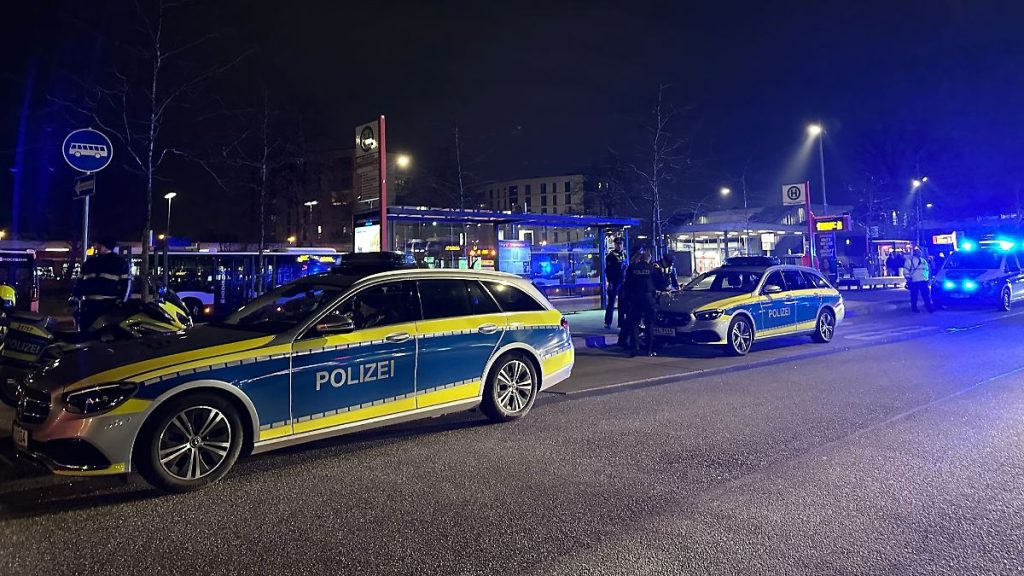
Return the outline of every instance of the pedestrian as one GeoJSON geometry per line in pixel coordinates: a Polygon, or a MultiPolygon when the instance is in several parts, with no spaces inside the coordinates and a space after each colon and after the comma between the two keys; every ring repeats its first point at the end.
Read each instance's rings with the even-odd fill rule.
{"type": "Polygon", "coordinates": [[[614,249],[607,254],[605,261],[605,273],[607,284],[607,304],[604,321],[605,329],[610,329],[617,299],[620,300],[620,306],[617,325],[621,328],[623,323],[623,317],[621,307],[621,292],[624,279],[624,274],[627,264],[623,238],[617,237],[613,241],[614,249]]]}
{"type": "Polygon", "coordinates": [[[635,356],[639,348],[639,328],[642,321],[644,325],[644,335],[646,339],[648,355],[653,356],[653,329],[657,287],[655,283],[655,268],[651,261],[651,253],[641,250],[626,271],[626,277],[623,288],[622,300],[626,302],[629,309],[624,327],[620,330],[619,343],[627,347],[631,351],[631,356],[635,356]]]}
{"type": "Polygon", "coordinates": [[[120,303],[127,299],[130,288],[130,270],[128,261],[117,253],[116,240],[105,238],[98,242],[95,255],[87,258],[81,267],[81,272],[74,289],[74,296],[78,302],[76,322],[80,331],[88,331],[99,318],[113,310],[120,303]]]}
{"type": "Polygon", "coordinates": [[[680,286],[672,254],[666,252],[662,257],[655,265],[656,288],[660,291],[678,290],[680,286]]]}
{"type": "Polygon", "coordinates": [[[919,312],[917,304],[920,295],[929,313],[935,312],[930,296],[929,286],[930,270],[928,261],[923,255],[920,247],[915,247],[912,252],[905,260],[903,268],[911,294],[911,305],[913,313],[919,312]]]}
{"type": "Polygon", "coordinates": [[[886,276],[898,276],[899,272],[900,265],[897,261],[897,254],[896,250],[891,250],[888,255],[885,262],[886,266],[886,276]]]}

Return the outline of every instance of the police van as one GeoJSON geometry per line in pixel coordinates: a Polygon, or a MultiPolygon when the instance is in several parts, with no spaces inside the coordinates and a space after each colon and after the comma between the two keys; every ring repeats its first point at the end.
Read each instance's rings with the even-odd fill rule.
{"type": "Polygon", "coordinates": [[[1005,311],[1010,310],[1013,304],[1024,298],[1024,272],[1021,268],[1020,250],[1016,242],[1008,239],[990,239],[980,241],[964,240],[954,252],[947,258],[934,278],[932,296],[938,305],[949,305],[966,302],[993,304],[1005,311]]]}
{"type": "Polygon", "coordinates": [[[13,433],[16,448],[60,474],[89,475],[139,472],[150,484],[167,491],[190,491],[223,477],[241,453],[257,453],[340,434],[479,407],[493,421],[520,419],[531,409],[539,392],[569,377],[574,363],[574,351],[566,319],[527,281],[509,274],[477,271],[404,269],[361,275],[343,267],[334,272],[310,276],[272,290],[220,321],[181,333],[87,347],[37,372],[22,385],[13,433]]]}

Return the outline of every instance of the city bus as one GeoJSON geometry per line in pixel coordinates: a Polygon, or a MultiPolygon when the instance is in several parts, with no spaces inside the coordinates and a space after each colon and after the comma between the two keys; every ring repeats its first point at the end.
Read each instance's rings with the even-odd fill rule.
{"type": "MultiPolygon", "coordinates": [[[[175,291],[197,320],[223,315],[233,311],[267,290],[305,276],[327,271],[341,262],[341,254],[330,248],[288,248],[263,252],[262,283],[258,252],[205,252],[183,251],[155,252],[152,256],[151,270],[155,281],[162,282],[166,257],[168,287],[175,291]]],[[[139,256],[134,256],[133,268],[138,266],[139,256]]]]}

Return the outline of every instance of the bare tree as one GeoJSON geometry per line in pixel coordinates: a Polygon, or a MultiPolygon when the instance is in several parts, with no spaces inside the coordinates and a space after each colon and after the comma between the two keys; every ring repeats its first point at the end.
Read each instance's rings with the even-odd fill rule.
{"type": "Polygon", "coordinates": [[[663,216],[663,206],[666,200],[666,187],[672,180],[679,169],[690,161],[686,141],[677,137],[672,132],[673,121],[678,112],[664,101],[665,85],[659,85],[657,100],[650,113],[650,120],[646,128],[646,142],[641,160],[629,166],[640,180],[641,197],[650,204],[652,238],[654,257],[660,257],[664,248],[664,239],[663,228],[667,221],[663,216]]]}
{"type": "MultiPolygon", "coordinates": [[[[187,9],[199,7],[197,3],[180,0],[134,0],[135,34],[126,37],[118,48],[129,59],[114,70],[112,82],[83,84],[84,93],[81,103],[64,102],[83,114],[103,130],[115,136],[120,142],[129,160],[128,164],[142,175],[144,202],[141,275],[147,279],[150,270],[149,255],[151,251],[153,187],[156,177],[168,156],[179,156],[197,162],[223,187],[222,182],[208,163],[180,143],[173,142],[165,135],[164,128],[172,114],[206,82],[231,68],[243,59],[244,54],[216,64],[202,66],[189,59],[219,37],[217,33],[210,33],[188,37],[178,32],[174,25],[189,15],[187,9]]],[[[148,282],[142,282],[142,297],[149,299],[148,282]]]]}

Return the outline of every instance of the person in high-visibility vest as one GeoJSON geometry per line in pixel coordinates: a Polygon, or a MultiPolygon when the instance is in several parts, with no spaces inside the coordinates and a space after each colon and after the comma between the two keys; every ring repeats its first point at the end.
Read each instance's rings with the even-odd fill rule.
{"type": "Polygon", "coordinates": [[[116,240],[104,239],[96,245],[96,254],[86,259],[81,268],[81,274],[75,285],[74,296],[78,301],[76,319],[79,331],[88,331],[97,319],[115,308],[118,303],[127,300],[130,288],[130,268],[127,260],[115,252],[116,248],[116,240]]]}
{"type": "Polygon", "coordinates": [[[930,297],[929,282],[931,271],[928,259],[924,257],[920,247],[915,247],[910,255],[905,258],[903,266],[903,273],[911,293],[911,306],[913,312],[919,312],[918,305],[919,294],[923,301],[926,308],[930,313],[935,311],[930,297]]]}

